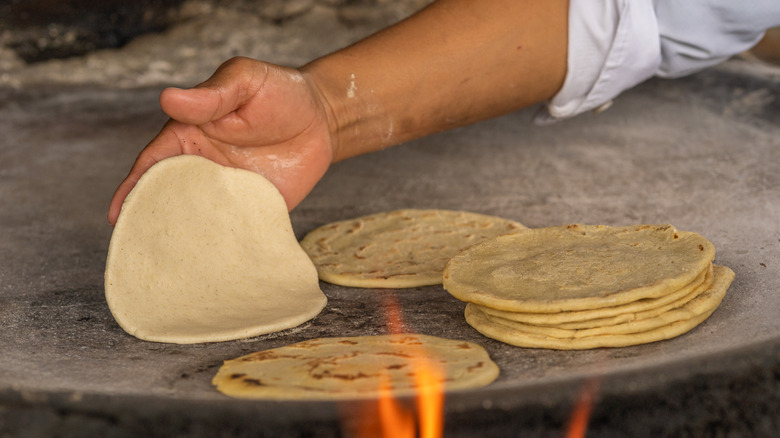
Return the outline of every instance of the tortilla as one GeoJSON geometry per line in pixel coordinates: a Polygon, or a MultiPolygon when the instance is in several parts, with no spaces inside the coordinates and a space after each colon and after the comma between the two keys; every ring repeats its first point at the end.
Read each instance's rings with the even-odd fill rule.
{"type": "Polygon", "coordinates": [[[565,330],[533,326],[488,316],[476,306],[467,305],[465,313],[467,322],[485,336],[516,346],[532,348],[543,348],[567,350],[606,347],[622,347],[647,343],[673,338],[689,331],[708,318],[716,309],[724,297],[729,286],[734,278],[734,272],[727,267],[717,266],[714,272],[714,280],[710,288],[683,306],[642,322],[627,325],[618,329],[606,327],[597,330],[575,331],[567,336],[565,330]]]}
{"type": "Polygon", "coordinates": [[[523,225],[514,221],[470,212],[443,210],[420,210],[408,209],[370,215],[328,224],[311,231],[302,239],[301,244],[316,265],[321,280],[343,286],[367,288],[405,288],[441,284],[443,267],[447,261],[462,249],[496,236],[526,229],[523,225]]]}
{"type": "Polygon", "coordinates": [[[320,289],[315,268],[295,238],[285,202],[273,184],[260,175],[249,171],[222,166],[198,156],[183,155],[159,161],[143,175],[125,201],[111,238],[105,270],[105,294],[111,312],[121,327],[130,334],[144,340],[184,344],[239,339],[295,327],[315,317],[326,304],[326,298],[320,289]]]}
{"type": "Polygon", "coordinates": [[[390,389],[395,397],[412,396],[418,389],[414,378],[430,366],[440,371],[438,379],[446,391],[451,391],[482,387],[497,379],[499,369],[483,348],[474,343],[416,334],[397,334],[393,335],[321,338],[254,353],[225,362],[211,381],[219,391],[231,397],[249,399],[324,400],[370,398],[378,397],[380,388],[390,389]]]}
{"type": "Polygon", "coordinates": [[[443,273],[444,288],[458,299],[498,310],[547,313],[596,309],[621,305],[642,299],[657,298],[679,290],[692,282],[708,268],[714,258],[715,250],[711,242],[696,233],[679,231],[671,225],[643,225],[624,227],[575,225],[524,230],[516,233],[497,237],[463,250],[448,262],[443,273]]]}
{"type": "Polygon", "coordinates": [[[709,288],[713,281],[712,264],[698,276],[693,282],[678,290],[657,298],[642,299],[622,305],[586,310],[550,313],[529,313],[502,311],[483,306],[479,306],[482,311],[489,315],[523,323],[544,326],[550,326],[565,329],[577,329],[598,327],[623,323],[656,315],[685,304],[709,288]]]}

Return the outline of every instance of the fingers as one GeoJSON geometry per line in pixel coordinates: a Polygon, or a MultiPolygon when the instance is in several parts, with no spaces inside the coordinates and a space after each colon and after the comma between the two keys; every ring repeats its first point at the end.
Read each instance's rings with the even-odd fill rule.
{"type": "Polygon", "coordinates": [[[116,189],[109,206],[108,220],[111,225],[115,225],[125,199],[143,174],[156,163],[163,159],[187,152],[182,146],[182,143],[176,132],[175,126],[177,122],[169,121],[163,129],[137,157],[129,173],[116,189]]]}
{"type": "Polygon", "coordinates": [[[262,87],[268,74],[268,64],[246,58],[239,57],[230,60],[222,64],[208,80],[191,89],[167,88],[160,94],[160,104],[164,112],[173,119],[183,123],[201,125],[215,121],[235,111],[248,102],[262,87]]]}

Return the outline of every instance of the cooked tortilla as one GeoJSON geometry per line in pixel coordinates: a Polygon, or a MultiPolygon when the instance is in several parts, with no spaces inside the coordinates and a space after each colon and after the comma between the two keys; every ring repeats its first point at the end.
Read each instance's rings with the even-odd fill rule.
{"type": "Polygon", "coordinates": [[[709,288],[713,281],[712,264],[707,270],[699,275],[693,282],[678,290],[657,298],[642,299],[621,305],[587,310],[547,313],[529,313],[502,311],[482,306],[477,306],[486,314],[522,323],[566,329],[578,329],[598,327],[623,323],[656,315],[681,306],[688,302],[709,288]]]}
{"type": "Polygon", "coordinates": [[[523,230],[519,232],[494,238],[461,251],[447,263],[443,275],[444,288],[458,299],[496,309],[516,312],[547,313],[596,309],[621,305],[642,299],[657,298],[675,292],[690,284],[710,266],[715,254],[713,244],[697,233],[680,231],[670,225],[645,225],[622,227],[576,225],[523,230]]]}
{"type": "Polygon", "coordinates": [[[367,288],[406,288],[429,285],[441,284],[443,267],[449,259],[462,249],[490,238],[524,229],[523,225],[514,221],[470,212],[443,210],[419,210],[409,209],[374,214],[324,225],[310,232],[302,239],[301,244],[316,265],[320,278],[324,281],[343,286],[367,288]]]}
{"type": "Polygon", "coordinates": [[[499,370],[483,348],[473,343],[417,334],[321,338],[254,353],[225,362],[212,381],[219,391],[231,397],[253,399],[319,400],[373,398],[378,396],[380,389],[391,390],[394,397],[413,395],[419,388],[415,377],[433,369],[437,374],[436,379],[446,392],[486,386],[497,378],[499,370]]]}
{"type": "Polygon", "coordinates": [[[316,316],[326,304],[326,298],[320,289],[315,267],[295,239],[285,201],[275,187],[260,174],[222,166],[201,157],[184,155],[159,161],[143,175],[125,201],[111,238],[105,273],[105,293],[110,310],[121,327],[132,335],[144,340],[184,344],[239,339],[278,331],[297,326],[316,316]]]}
{"type": "Polygon", "coordinates": [[[657,316],[630,323],[613,326],[582,330],[567,330],[529,325],[490,316],[481,311],[477,306],[467,305],[465,314],[467,322],[485,336],[516,346],[533,348],[566,349],[589,349],[603,347],[621,347],[648,343],[675,337],[687,332],[706,320],[718,307],[734,277],[734,272],[729,268],[717,266],[714,271],[714,279],[710,288],[683,306],[669,311],[657,316]]]}

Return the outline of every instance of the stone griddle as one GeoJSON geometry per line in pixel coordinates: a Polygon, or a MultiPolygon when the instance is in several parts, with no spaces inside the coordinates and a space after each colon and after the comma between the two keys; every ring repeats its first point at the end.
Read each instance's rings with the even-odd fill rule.
{"type": "Polygon", "coordinates": [[[156,133],[165,120],[157,105],[158,87],[127,89],[79,86],[38,87],[5,93],[0,109],[0,432],[31,436],[94,434],[98,436],[180,435],[197,436],[338,436],[343,432],[342,415],[350,407],[331,403],[233,401],[215,391],[209,381],[224,359],[315,337],[387,333],[385,308],[396,299],[410,331],[477,342],[484,346],[502,369],[501,377],[487,388],[450,395],[446,407],[448,436],[559,436],[583,385],[599,383],[592,421],[592,436],[768,435],[778,429],[780,406],[780,274],[780,84],[776,70],[756,70],[740,59],[722,67],[676,81],[653,80],[623,95],[611,109],[543,128],[531,124],[534,108],[334,165],[312,194],[291,215],[297,236],[327,222],[401,207],[461,209],[511,218],[534,228],[575,222],[616,225],[665,222],[706,235],[717,247],[716,262],[736,270],[736,279],[722,305],[705,323],[679,338],[635,347],[566,352],[517,348],[482,337],[463,321],[463,305],[437,286],[403,290],[354,289],[322,284],[330,303],[314,321],[280,333],[238,341],[184,346],[144,342],[125,334],[112,319],[103,296],[102,276],[111,229],[105,218],[108,200],[142,146],[156,133]]]}

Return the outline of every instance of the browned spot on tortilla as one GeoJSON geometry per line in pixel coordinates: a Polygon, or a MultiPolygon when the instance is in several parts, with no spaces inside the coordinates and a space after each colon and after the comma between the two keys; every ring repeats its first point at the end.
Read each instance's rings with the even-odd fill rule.
{"type": "Polygon", "coordinates": [[[404,354],[405,353],[391,352],[380,352],[376,354],[378,355],[391,356],[407,358],[411,358],[415,356],[412,355],[404,354]]]}
{"type": "Polygon", "coordinates": [[[343,344],[350,345],[354,345],[358,344],[358,342],[353,340],[343,340],[338,343],[343,344]]]}
{"type": "Polygon", "coordinates": [[[376,376],[368,375],[362,372],[358,372],[357,374],[334,374],[327,371],[321,373],[311,374],[311,377],[315,379],[320,380],[324,378],[330,378],[342,380],[347,381],[354,381],[360,379],[375,377],[376,376]]]}
{"type": "Polygon", "coordinates": [[[476,364],[467,368],[469,372],[480,368],[484,366],[484,362],[481,362],[481,361],[476,364]]]}

